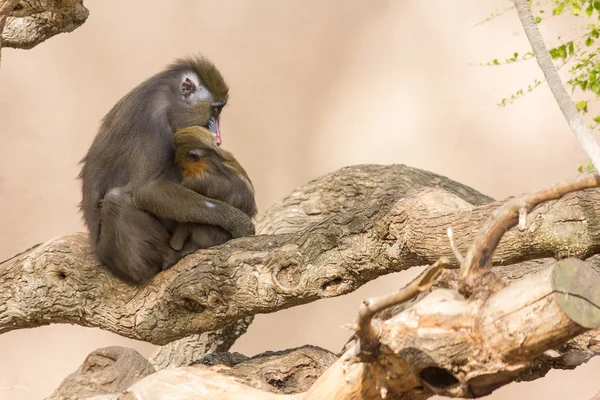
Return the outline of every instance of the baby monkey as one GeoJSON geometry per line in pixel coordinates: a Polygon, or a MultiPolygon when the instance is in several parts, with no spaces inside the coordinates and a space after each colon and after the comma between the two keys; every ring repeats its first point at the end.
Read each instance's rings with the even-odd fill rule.
{"type": "MultiPolygon", "coordinates": [[[[176,162],[180,169],[183,177],[181,184],[185,187],[207,197],[225,202],[245,213],[252,218],[257,212],[253,186],[246,172],[229,151],[221,149],[217,144],[215,136],[210,130],[197,126],[177,130],[173,136],[173,143],[175,150],[176,162]]],[[[229,232],[217,226],[202,224],[180,223],[176,227],[170,240],[170,246],[177,251],[183,250],[182,255],[191,253],[201,248],[206,248],[225,243],[232,238],[229,232]]]]}

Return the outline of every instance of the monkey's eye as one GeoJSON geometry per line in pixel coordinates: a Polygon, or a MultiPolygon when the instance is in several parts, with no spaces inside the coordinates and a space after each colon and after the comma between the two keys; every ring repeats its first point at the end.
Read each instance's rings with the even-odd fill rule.
{"type": "Polygon", "coordinates": [[[205,152],[201,149],[193,149],[188,152],[188,158],[194,162],[196,162],[200,161],[201,157],[205,155],[205,152]]]}
{"type": "Polygon", "coordinates": [[[222,111],[224,107],[224,105],[220,105],[222,106],[215,106],[213,109],[213,115],[218,116],[219,116],[222,111]]]}

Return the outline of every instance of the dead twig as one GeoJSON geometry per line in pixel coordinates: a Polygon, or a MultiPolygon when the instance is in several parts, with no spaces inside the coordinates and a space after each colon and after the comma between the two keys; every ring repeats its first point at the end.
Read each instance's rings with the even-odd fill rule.
{"type": "Polygon", "coordinates": [[[527,213],[541,203],[552,200],[556,200],[569,193],[585,189],[597,187],[600,183],[600,177],[596,174],[584,176],[574,181],[558,184],[546,189],[533,193],[524,195],[509,201],[492,213],[487,221],[479,231],[464,260],[461,264],[461,276],[459,284],[459,292],[467,297],[477,294],[490,295],[505,286],[491,271],[492,259],[495,250],[504,234],[518,223],[522,227],[524,227],[527,213]]]}
{"type": "Polygon", "coordinates": [[[380,327],[374,325],[373,318],[376,314],[392,306],[401,304],[415,297],[419,294],[429,289],[441,274],[442,269],[447,268],[449,264],[449,260],[445,257],[441,257],[438,261],[428,267],[422,273],[403,288],[400,291],[386,295],[365,300],[360,307],[358,315],[353,328],[357,333],[358,340],[355,348],[357,355],[362,357],[366,356],[369,357],[374,355],[378,347],[378,338],[381,331],[380,327]]]}

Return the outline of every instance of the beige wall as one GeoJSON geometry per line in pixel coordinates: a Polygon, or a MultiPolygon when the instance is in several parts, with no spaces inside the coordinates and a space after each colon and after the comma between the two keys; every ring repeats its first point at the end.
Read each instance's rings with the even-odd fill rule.
{"type": "MultiPolygon", "coordinates": [[[[306,181],[346,165],[362,163],[403,163],[440,173],[499,198],[531,190],[577,175],[576,168],[586,160],[545,86],[508,108],[498,108],[496,103],[541,75],[534,61],[503,67],[480,67],[479,63],[529,48],[514,11],[482,26],[472,26],[509,1],[331,0],[258,0],[150,2],[143,1],[87,0],[91,18],[72,34],[58,36],[30,51],[4,50],[0,81],[0,260],[48,239],[83,228],[77,208],[80,197],[77,165],[94,137],[100,119],[123,94],[176,57],[200,51],[217,63],[231,86],[231,100],[223,116],[224,146],[236,154],[254,180],[261,211],[306,181]]],[[[0,400],[42,399],[95,348],[110,345],[134,346],[149,356],[153,347],[94,329],[60,325],[17,331],[0,336],[0,400]]],[[[337,351],[350,334],[339,327],[353,319],[360,299],[396,289],[416,270],[377,279],[354,294],[258,318],[234,349],[249,354],[311,343],[337,351]]],[[[597,360],[573,372],[552,372],[548,378],[534,383],[511,385],[496,392],[491,399],[506,399],[527,394],[527,399],[587,399],[600,388],[594,376],[600,364],[597,360]]],[[[554,37],[554,31],[544,31],[547,37],[554,37]]]]}

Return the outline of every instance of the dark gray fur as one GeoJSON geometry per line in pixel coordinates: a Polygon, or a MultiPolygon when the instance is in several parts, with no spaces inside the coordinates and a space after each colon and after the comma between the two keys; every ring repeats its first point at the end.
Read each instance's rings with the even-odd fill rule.
{"type": "MultiPolygon", "coordinates": [[[[177,260],[168,244],[174,222],[186,222],[216,225],[230,233],[233,238],[254,234],[254,227],[249,216],[225,203],[209,199],[181,185],[181,174],[175,161],[172,137],[174,130],[183,127],[181,121],[191,125],[207,126],[209,120],[203,115],[194,121],[195,109],[181,100],[180,81],[183,72],[193,72],[202,77],[198,69],[213,65],[202,59],[178,60],[160,73],[143,82],[118,101],[103,119],[99,132],[84,159],[81,174],[83,199],[80,205],[93,249],[104,264],[117,276],[130,283],[142,283],[177,260]],[[209,207],[207,201],[215,205],[209,207]]],[[[228,99],[224,98],[214,99],[222,102],[228,99]]]]}

